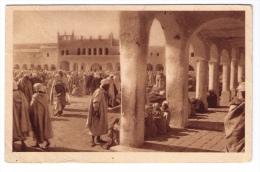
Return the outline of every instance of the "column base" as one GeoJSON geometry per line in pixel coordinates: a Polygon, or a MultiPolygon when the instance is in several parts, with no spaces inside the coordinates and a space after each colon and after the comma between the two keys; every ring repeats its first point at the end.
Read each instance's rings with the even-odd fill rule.
{"type": "Polygon", "coordinates": [[[220,105],[223,106],[228,106],[230,101],[231,96],[231,92],[229,91],[223,91],[221,92],[220,105]]]}

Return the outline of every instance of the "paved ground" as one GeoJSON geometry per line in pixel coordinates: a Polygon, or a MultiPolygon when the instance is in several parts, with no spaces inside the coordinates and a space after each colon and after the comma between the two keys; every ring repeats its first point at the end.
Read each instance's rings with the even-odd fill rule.
{"type": "MultiPolygon", "coordinates": [[[[37,149],[30,147],[28,147],[27,151],[69,152],[96,152],[119,151],[138,151],[142,152],[151,151],[176,152],[223,152],[225,148],[223,126],[223,119],[228,110],[228,107],[214,108],[216,109],[211,108],[207,113],[201,114],[197,114],[197,116],[189,120],[189,127],[186,129],[177,129],[173,128],[165,135],[158,136],[155,138],[145,141],[145,144],[141,148],[124,150],[120,146],[114,147],[110,150],[106,150],[98,145],[94,147],[90,147],[90,142],[91,138],[88,134],[88,131],[85,125],[87,117],[87,110],[91,96],[85,96],[83,97],[72,97],[72,104],[66,107],[64,113],[61,117],[51,117],[54,135],[53,139],[50,139],[51,145],[48,149],[37,149]]],[[[113,122],[115,118],[120,117],[120,113],[108,113],[109,123],[113,122]]],[[[30,136],[26,141],[27,145],[33,145],[34,142],[30,136]]],[[[20,148],[20,144],[18,142],[14,145],[18,149],[20,148]]],[[[107,140],[107,136],[103,136],[103,140],[107,140]]]]}

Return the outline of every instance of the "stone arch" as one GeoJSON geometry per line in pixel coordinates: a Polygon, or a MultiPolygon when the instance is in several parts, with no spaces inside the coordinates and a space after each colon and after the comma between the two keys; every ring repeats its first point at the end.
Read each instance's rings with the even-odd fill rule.
{"type": "MultiPolygon", "coordinates": [[[[68,61],[64,60],[62,62],[61,60],[60,67],[61,65],[60,69],[69,71],[70,69],[70,63],[68,61]]],[[[54,67],[55,67],[55,66],[54,65],[54,67]]]]}
{"type": "Polygon", "coordinates": [[[42,69],[41,65],[37,65],[36,68],[36,70],[41,70],[42,69]]]}
{"type": "Polygon", "coordinates": [[[210,62],[219,62],[218,50],[216,45],[214,44],[212,44],[210,48],[210,62]]]}
{"type": "Polygon", "coordinates": [[[47,64],[45,64],[43,68],[45,69],[43,70],[49,70],[49,68],[47,64]]]}
{"type": "Polygon", "coordinates": [[[156,71],[164,71],[164,66],[161,64],[157,64],[155,68],[156,71]]]}
{"type": "Polygon", "coordinates": [[[19,64],[15,64],[14,69],[19,70],[20,68],[19,64]]]}
{"type": "Polygon", "coordinates": [[[30,69],[34,69],[35,68],[34,64],[31,64],[30,67],[30,69]]]}
{"type": "Polygon", "coordinates": [[[202,41],[196,36],[194,36],[191,40],[191,44],[193,49],[194,57],[197,60],[207,60],[206,51],[205,47],[202,41]]]}
{"type": "Polygon", "coordinates": [[[85,72],[86,68],[86,64],[84,63],[82,63],[80,69],[80,70],[84,70],[85,72]]]}
{"type": "Polygon", "coordinates": [[[74,71],[78,71],[78,64],[76,63],[74,63],[73,68],[74,71]]]}
{"type": "Polygon", "coordinates": [[[120,63],[116,63],[115,68],[116,71],[120,71],[120,63]]]}
{"type": "Polygon", "coordinates": [[[230,64],[230,59],[228,51],[225,49],[224,48],[221,52],[220,61],[222,65],[225,64],[230,64]]]}
{"type": "Polygon", "coordinates": [[[102,66],[98,63],[95,63],[91,65],[91,71],[95,71],[102,70],[102,66]]]}
{"type": "Polygon", "coordinates": [[[153,71],[153,65],[149,63],[147,65],[147,71],[153,71]]]}
{"type": "Polygon", "coordinates": [[[56,70],[56,66],[53,64],[52,64],[50,69],[52,70],[56,70]]]}
{"type": "Polygon", "coordinates": [[[23,70],[27,70],[28,68],[26,64],[23,64],[22,67],[23,70]]]}
{"type": "Polygon", "coordinates": [[[111,71],[113,71],[113,66],[111,62],[108,62],[106,65],[106,70],[111,71]]]}

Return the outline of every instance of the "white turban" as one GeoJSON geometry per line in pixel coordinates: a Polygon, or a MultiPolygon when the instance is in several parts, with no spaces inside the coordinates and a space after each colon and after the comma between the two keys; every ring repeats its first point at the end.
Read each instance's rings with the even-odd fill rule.
{"type": "Polygon", "coordinates": [[[42,86],[44,85],[40,83],[36,83],[35,85],[34,83],[34,87],[33,85],[35,92],[39,92],[40,91],[45,92],[46,90],[44,86],[42,86]]]}
{"type": "Polygon", "coordinates": [[[103,85],[107,85],[111,82],[107,79],[102,79],[100,83],[101,83],[100,87],[105,86],[103,85]]]}

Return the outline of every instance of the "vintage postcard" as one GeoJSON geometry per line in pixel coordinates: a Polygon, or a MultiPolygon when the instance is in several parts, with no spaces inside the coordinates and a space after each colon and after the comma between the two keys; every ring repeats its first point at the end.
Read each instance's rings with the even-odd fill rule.
{"type": "Polygon", "coordinates": [[[5,161],[10,162],[165,162],[249,162],[252,157],[252,7],[248,5],[42,5],[14,6],[10,5],[5,7],[6,13],[5,94],[5,161]]]}

